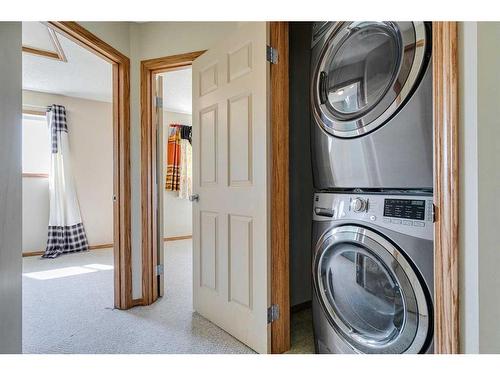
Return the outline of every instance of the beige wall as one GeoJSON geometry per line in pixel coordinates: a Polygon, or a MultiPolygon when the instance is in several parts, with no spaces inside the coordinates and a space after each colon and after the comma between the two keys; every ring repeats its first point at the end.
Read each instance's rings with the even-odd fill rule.
{"type": "Polygon", "coordinates": [[[479,287],[478,268],[478,198],[477,119],[477,22],[471,22],[459,23],[459,74],[460,122],[459,142],[460,150],[460,215],[460,252],[459,265],[460,319],[461,351],[465,353],[479,353],[479,306],[478,291],[479,287]]]}
{"type": "Polygon", "coordinates": [[[0,22],[0,191],[0,354],[11,353],[22,353],[22,287],[21,274],[22,270],[21,255],[22,232],[21,227],[21,82],[22,67],[21,50],[21,37],[22,31],[20,22],[0,22]]]}
{"type": "Polygon", "coordinates": [[[140,64],[141,60],[200,50],[207,49],[238,26],[238,22],[162,22],[128,23],[128,31],[122,22],[81,22],[83,26],[131,58],[131,161],[132,231],[131,235],[132,249],[132,280],[133,298],[140,298],[142,294],[141,224],[140,177],[141,179],[140,162],[140,64]],[[129,42],[127,46],[127,37],[129,42]]]}
{"type": "Polygon", "coordinates": [[[78,23],[123,54],[130,57],[130,22],[104,22],[94,21],[92,22],[78,22],[78,23]]]}
{"type": "Polygon", "coordinates": [[[500,63],[500,22],[479,22],[477,28],[478,53],[477,58],[477,114],[478,124],[477,131],[478,170],[478,182],[479,274],[479,348],[481,353],[500,353],[500,248],[499,244],[500,202],[498,195],[500,191],[500,77],[498,70],[500,63]]]}
{"type": "Polygon", "coordinates": [[[170,237],[192,235],[192,205],[190,201],[186,199],[180,199],[177,192],[168,191],[164,189],[164,184],[166,177],[166,160],[168,140],[168,136],[169,124],[173,123],[177,123],[185,125],[191,125],[192,123],[190,114],[186,114],[174,112],[164,111],[164,121],[163,142],[164,146],[163,161],[163,184],[164,202],[163,206],[164,212],[164,237],[170,237]]]}
{"type": "Polygon", "coordinates": [[[142,60],[207,49],[223,38],[239,25],[235,22],[150,22],[138,24],[131,22],[130,29],[131,84],[131,161],[132,219],[132,254],[133,286],[133,298],[138,298],[142,296],[141,247],[141,239],[140,232],[141,226],[140,173],[140,64],[142,60]]]}
{"type": "MultiPolygon", "coordinates": [[[[73,173],[83,221],[90,245],[107,244],[113,242],[113,133],[112,104],[110,103],[29,91],[23,91],[23,106],[27,107],[44,108],[48,105],[55,104],[65,105],[67,111],[69,132],[69,141],[71,150],[73,173]]],[[[23,251],[36,251],[45,249],[49,210],[48,201],[48,184],[46,179],[23,178],[23,251]]]]}

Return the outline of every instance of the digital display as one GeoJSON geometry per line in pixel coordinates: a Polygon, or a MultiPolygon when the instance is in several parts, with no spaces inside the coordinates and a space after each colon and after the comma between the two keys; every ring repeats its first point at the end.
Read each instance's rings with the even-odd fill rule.
{"type": "Polygon", "coordinates": [[[419,220],[425,220],[425,200],[396,199],[384,199],[384,216],[397,218],[419,220]]]}

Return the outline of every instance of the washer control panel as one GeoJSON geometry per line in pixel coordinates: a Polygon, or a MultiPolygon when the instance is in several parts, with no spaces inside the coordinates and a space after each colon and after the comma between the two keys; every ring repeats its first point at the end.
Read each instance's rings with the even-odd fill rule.
{"type": "Polygon", "coordinates": [[[313,220],[318,221],[347,220],[358,220],[374,224],[398,232],[421,238],[433,240],[434,209],[432,196],[364,194],[338,193],[315,193],[314,198],[314,205],[313,220]]]}

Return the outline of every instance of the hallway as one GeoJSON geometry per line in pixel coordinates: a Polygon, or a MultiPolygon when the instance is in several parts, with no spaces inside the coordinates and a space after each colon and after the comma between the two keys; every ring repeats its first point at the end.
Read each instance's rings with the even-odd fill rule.
{"type": "Polygon", "coordinates": [[[127,311],[114,310],[113,305],[113,255],[111,249],[98,250],[85,253],[65,255],[53,260],[30,257],[23,259],[23,353],[30,353],[186,353],[210,354],[253,353],[252,350],[192,310],[192,262],[191,239],[165,243],[165,296],[151,306],[133,308],[127,311]]]}

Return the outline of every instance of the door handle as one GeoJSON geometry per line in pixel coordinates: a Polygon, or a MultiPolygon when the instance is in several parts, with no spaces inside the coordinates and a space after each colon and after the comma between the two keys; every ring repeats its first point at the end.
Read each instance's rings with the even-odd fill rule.
{"type": "Polygon", "coordinates": [[[199,194],[194,194],[189,196],[189,201],[193,202],[195,201],[199,201],[199,194]]]}
{"type": "Polygon", "coordinates": [[[315,207],[315,214],[319,216],[333,217],[334,215],[334,210],[329,208],[315,207]]]}

